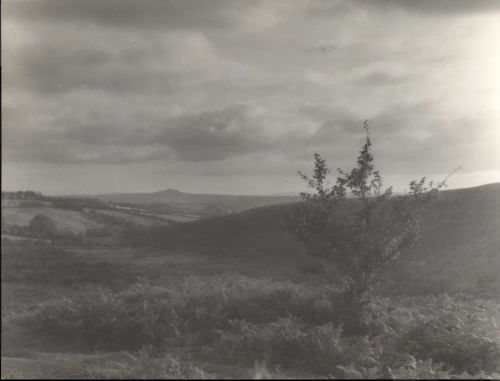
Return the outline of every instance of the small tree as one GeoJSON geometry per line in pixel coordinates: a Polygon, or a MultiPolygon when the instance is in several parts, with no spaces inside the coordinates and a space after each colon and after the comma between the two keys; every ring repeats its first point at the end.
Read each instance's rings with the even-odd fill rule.
{"type": "Polygon", "coordinates": [[[36,236],[45,237],[52,237],[56,232],[56,225],[54,221],[49,217],[45,215],[41,214],[36,214],[30,222],[29,227],[29,232],[36,236]]]}
{"type": "Polygon", "coordinates": [[[416,244],[421,235],[420,225],[422,214],[436,197],[439,190],[445,186],[448,177],[440,183],[427,182],[425,177],[418,181],[411,181],[407,196],[393,196],[392,186],[384,189],[381,174],[375,169],[369,128],[366,120],[363,125],[366,132],[365,141],[359,152],[355,167],[349,171],[339,170],[334,186],[327,186],[327,176],[330,171],[324,159],[318,154],[314,154],[314,173],[312,178],[300,172],[299,174],[313,192],[301,192],[303,202],[297,205],[287,217],[286,230],[291,233],[304,244],[306,251],[309,255],[326,259],[335,265],[337,278],[345,289],[344,321],[346,325],[357,331],[362,327],[362,315],[367,302],[366,295],[374,280],[386,266],[397,258],[402,249],[410,247],[416,244]]]}

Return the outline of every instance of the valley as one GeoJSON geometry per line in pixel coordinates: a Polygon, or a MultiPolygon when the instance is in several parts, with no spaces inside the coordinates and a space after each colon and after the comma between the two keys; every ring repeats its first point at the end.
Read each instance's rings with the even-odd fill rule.
{"type": "Polygon", "coordinates": [[[322,262],[309,259],[300,245],[282,229],[284,218],[295,203],[265,206],[223,216],[202,218],[198,215],[167,213],[137,204],[120,204],[69,199],[26,205],[5,201],[2,219],[2,378],[26,378],[34,375],[59,378],[127,378],[147,374],[154,378],[163,375],[197,378],[254,377],[259,374],[268,377],[366,377],[383,375],[379,363],[390,364],[393,373],[405,378],[435,375],[464,374],[482,377],[495,374],[498,369],[494,355],[500,350],[498,332],[494,327],[500,316],[498,300],[500,281],[497,270],[500,266],[500,183],[486,186],[444,192],[424,217],[424,234],[421,244],[405,253],[385,274],[384,279],[371,293],[374,336],[347,340],[337,332],[336,315],[342,304],[322,262]],[[31,222],[36,215],[44,215],[54,223],[54,230],[34,230],[31,222]],[[432,355],[409,344],[417,340],[419,346],[445,347],[432,355]],[[290,357],[285,347],[293,346],[301,358],[290,357]],[[442,324],[453,324],[459,331],[442,331],[442,324]],[[386,357],[397,349],[407,359],[386,357]],[[375,353],[381,345],[385,348],[385,355],[375,353]],[[467,361],[459,356],[466,347],[467,361]],[[438,340],[431,331],[445,336],[438,340]],[[360,348],[357,356],[349,351],[360,348]]]}

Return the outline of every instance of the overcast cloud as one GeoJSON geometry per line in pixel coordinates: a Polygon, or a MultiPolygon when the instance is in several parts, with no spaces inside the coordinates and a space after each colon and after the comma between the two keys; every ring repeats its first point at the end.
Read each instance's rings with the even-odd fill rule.
{"type": "Polygon", "coordinates": [[[500,181],[500,75],[500,1],[425,0],[403,1],[388,0],[352,1],[161,0],[7,0],[2,2],[2,55],[3,189],[33,189],[51,193],[81,193],[153,191],[170,187],[193,192],[245,193],[288,192],[302,189],[295,172],[311,170],[313,152],[320,152],[332,167],[347,167],[353,160],[363,137],[362,122],[369,119],[378,167],[400,189],[410,178],[427,175],[438,178],[461,164],[464,170],[449,183],[455,187],[500,181]]]}

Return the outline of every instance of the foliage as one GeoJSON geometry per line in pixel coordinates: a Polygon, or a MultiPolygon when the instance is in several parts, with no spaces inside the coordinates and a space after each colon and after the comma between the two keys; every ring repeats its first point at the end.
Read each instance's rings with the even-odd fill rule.
{"type": "Polygon", "coordinates": [[[278,316],[285,316],[291,312],[310,322],[330,321],[335,314],[333,305],[321,301],[332,300],[337,291],[329,286],[324,288],[310,289],[304,285],[295,285],[290,282],[274,282],[235,276],[202,280],[192,277],[183,282],[165,286],[158,286],[143,281],[122,292],[112,292],[106,288],[91,286],[71,299],[61,299],[41,304],[38,308],[19,319],[22,324],[37,332],[65,341],[69,340],[91,348],[112,349],[136,349],[144,345],[161,346],[167,340],[210,342],[215,338],[215,331],[228,328],[230,320],[245,319],[258,323],[272,321],[278,316]]]}
{"type": "Polygon", "coordinates": [[[221,332],[217,347],[224,355],[246,364],[259,360],[270,364],[317,372],[339,378],[429,378],[472,377],[494,378],[500,371],[500,340],[494,316],[499,317],[500,311],[496,303],[458,295],[453,298],[443,295],[432,297],[388,299],[378,298],[372,301],[372,309],[375,315],[370,324],[371,335],[342,336],[341,327],[330,324],[312,325],[291,315],[270,323],[256,324],[245,321],[235,321],[231,330],[221,332]]]}
{"type": "Polygon", "coordinates": [[[112,369],[97,370],[88,369],[88,375],[90,379],[185,379],[209,379],[212,377],[201,369],[190,364],[186,366],[177,359],[168,354],[160,356],[156,356],[149,347],[145,347],[133,354],[128,354],[127,360],[115,362],[112,369]]]}
{"type": "Polygon", "coordinates": [[[144,272],[130,264],[120,263],[111,263],[104,260],[90,261],[85,256],[50,245],[8,245],[3,244],[1,260],[2,268],[2,282],[11,284],[16,283],[31,287],[38,286],[47,289],[73,286],[80,287],[91,284],[104,286],[115,289],[135,283],[144,272]]]}
{"type": "Polygon", "coordinates": [[[42,193],[29,190],[26,191],[20,191],[6,192],[2,191],[2,199],[8,199],[29,200],[44,200],[48,198],[42,194],[42,193]]]}
{"type": "Polygon", "coordinates": [[[327,185],[327,176],[330,171],[325,160],[318,154],[314,154],[315,164],[313,177],[298,172],[312,192],[301,192],[302,202],[287,217],[286,230],[303,243],[309,255],[326,259],[334,263],[337,277],[344,285],[346,290],[346,300],[351,302],[352,310],[348,319],[352,321],[352,314],[360,314],[363,304],[362,298],[369,289],[377,275],[390,263],[398,257],[402,250],[416,244],[420,236],[420,222],[424,211],[436,197],[439,190],[446,185],[446,179],[438,184],[431,182],[427,183],[425,177],[418,181],[412,181],[409,186],[409,193],[405,196],[393,196],[392,187],[384,189],[381,175],[375,168],[369,129],[366,120],[364,126],[366,133],[365,142],[360,150],[355,167],[349,171],[338,170],[337,182],[332,186],[327,185]]]}
{"type": "Polygon", "coordinates": [[[108,237],[112,235],[112,233],[111,229],[107,226],[102,226],[104,227],[91,228],[87,229],[85,233],[85,237],[90,238],[95,238],[108,237]]]}
{"type": "Polygon", "coordinates": [[[45,215],[41,214],[36,214],[30,222],[29,226],[29,230],[33,235],[43,237],[52,237],[57,233],[56,226],[55,222],[49,217],[45,215]]]}
{"type": "MultiPolygon", "coordinates": [[[[447,296],[373,298],[370,303],[369,335],[342,335],[344,326],[338,316],[342,314],[341,292],[330,285],[310,285],[235,276],[205,278],[191,278],[168,285],[155,285],[142,281],[121,292],[112,292],[101,287],[90,287],[73,299],[65,298],[43,303],[32,311],[16,316],[10,321],[23,326],[33,332],[73,345],[80,344],[89,349],[112,350],[137,350],[149,346],[159,354],[173,346],[210,345],[219,359],[230,360],[247,366],[259,362],[322,375],[342,378],[421,377],[461,375],[465,372],[471,376],[490,376],[500,372],[500,338],[496,324],[500,316],[499,306],[495,302],[465,295],[447,296]]],[[[126,369],[132,374],[150,359],[127,362],[126,369]]],[[[156,359],[150,369],[161,365],[156,359]]]]}

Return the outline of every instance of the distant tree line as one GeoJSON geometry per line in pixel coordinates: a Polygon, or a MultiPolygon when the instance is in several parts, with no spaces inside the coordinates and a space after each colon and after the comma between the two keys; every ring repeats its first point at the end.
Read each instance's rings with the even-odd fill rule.
{"type": "MultiPolygon", "coordinates": [[[[58,196],[47,196],[35,191],[28,190],[26,191],[18,191],[6,192],[2,191],[2,199],[6,199],[26,201],[50,201],[53,208],[57,208],[78,211],[82,211],[86,208],[108,209],[112,208],[108,204],[100,200],[91,198],[62,197],[58,196]]],[[[22,203],[21,207],[35,207],[39,205],[26,204],[22,203]]]]}
{"type": "Polygon", "coordinates": [[[48,197],[39,192],[28,190],[24,191],[14,191],[10,192],[6,191],[6,192],[2,191],[2,199],[6,199],[27,200],[46,200],[49,198],[48,197]]]}

